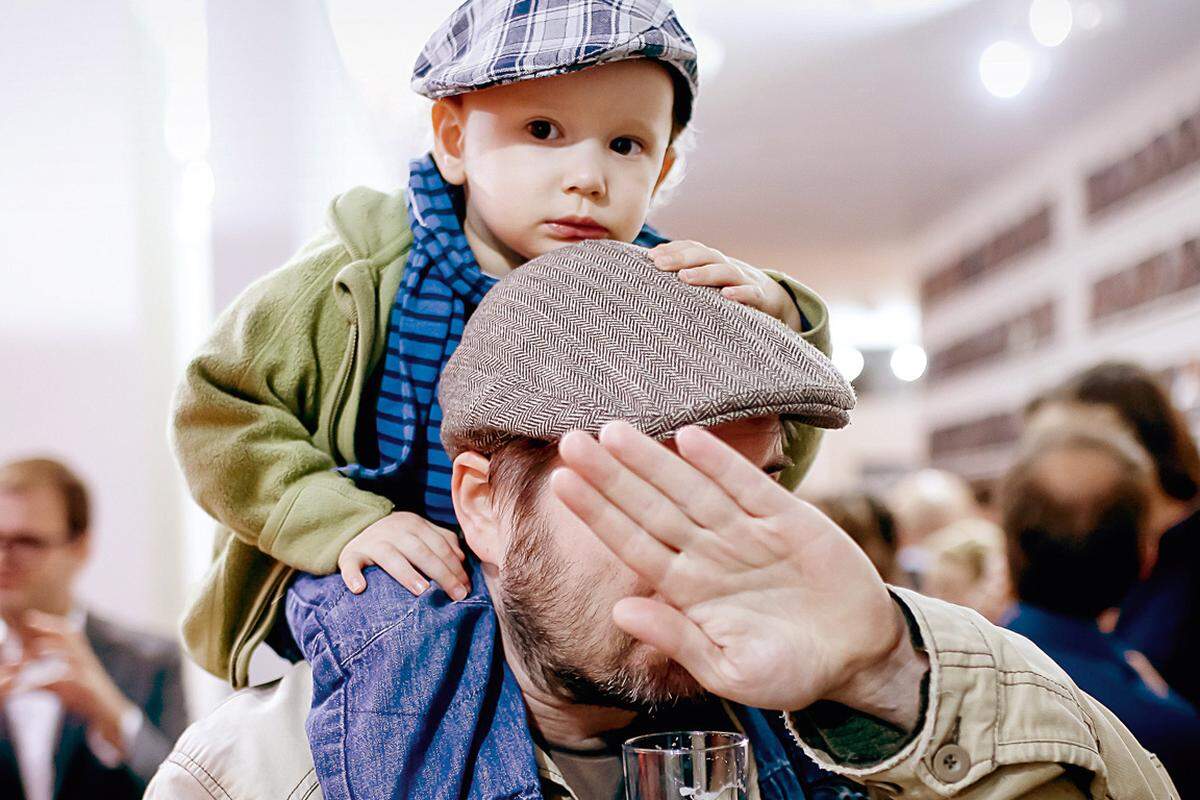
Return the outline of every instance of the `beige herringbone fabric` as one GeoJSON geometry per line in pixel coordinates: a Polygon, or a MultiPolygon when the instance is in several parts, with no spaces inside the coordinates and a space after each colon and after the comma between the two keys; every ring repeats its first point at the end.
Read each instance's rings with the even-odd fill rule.
{"type": "Polygon", "coordinates": [[[622,418],[652,437],[665,438],[688,423],[706,426],[749,417],[780,415],[823,428],[844,427],[855,399],[851,388],[826,357],[776,319],[721,297],[718,290],[687,285],[675,274],[656,270],[644,248],[612,241],[589,241],[555,251],[514,270],[488,293],[467,324],[462,340],[443,372],[439,390],[443,444],[452,458],[467,449],[489,454],[509,439],[525,437],[553,441],[575,428],[595,433],[605,422],[622,418]]]}

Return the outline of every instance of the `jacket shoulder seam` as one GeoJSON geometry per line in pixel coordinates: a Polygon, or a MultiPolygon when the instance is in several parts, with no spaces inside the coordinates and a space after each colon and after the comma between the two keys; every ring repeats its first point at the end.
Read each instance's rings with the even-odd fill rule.
{"type": "Polygon", "coordinates": [[[218,780],[198,761],[182,751],[177,750],[170,755],[168,761],[186,772],[212,795],[214,790],[220,793],[221,800],[233,800],[232,796],[228,793],[218,780]],[[207,780],[201,780],[197,773],[202,774],[207,780]]]}
{"type": "MultiPolygon", "coordinates": [[[[315,768],[310,768],[301,778],[292,789],[288,796],[289,798],[295,795],[315,773],[315,768]]],[[[306,800],[312,796],[315,791],[319,788],[319,782],[313,781],[303,794],[297,796],[297,800],[306,800]]]]}

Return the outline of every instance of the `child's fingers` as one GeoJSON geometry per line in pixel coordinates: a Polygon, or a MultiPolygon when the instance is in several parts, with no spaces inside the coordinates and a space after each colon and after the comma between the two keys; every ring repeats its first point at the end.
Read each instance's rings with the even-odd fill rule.
{"type": "Polygon", "coordinates": [[[465,561],[466,557],[460,545],[457,534],[449,530],[435,526],[431,526],[437,534],[443,538],[459,561],[465,561]]]}
{"type": "Polygon", "coordinates": [[[701,265],[725,260],[724,255],[717,250],[693,241],[672,242],[670,247],[664,245],[649,252],[656,267],[663,270],[673,271],[683,268],[701,265]]]}
{"type": "Polygon", "coordinates": [[[765,294],[758,286],[744,285],[725,286],[721,291],[722,296],[728,299],[770,314],[765,294]]]}
{"type": "Polygon", "coordinates": [[[691,240],[672,240],[655,246],[649,250],[652,257],[657,257],[672,253],[674,253],[698,243],[691,240]]]}
{"type": "Polygon", "coordinates": [[[430,524],[427,530],[412,531],[409,536],[392,543],[405,552],[405,544],[412,540],[419,542],[429,549],[439,559],[447,563],[459,575],[465,580],[467,576],[462,562],[465,558],[452,535],[449,538],[443,534],[448,532],[430,524]]]}
{"type": "Polygon", "coordinates": [[[469,591],[470,582],[461,562],[457,560],[447,544],[442,539],[427,541],[415,536],[393,545],[401,555],[422,573],[439,584],[451,597],[457,600],[463,599],[469,591]],[[435,548],[442,551],[435,553],[435,548]]]}
{"type": "Polygon", "coordinates": [[[347,554],[344,550],[338,564],[341,575],[346,585],[353,593],[358,594],[365,590],[366,586],[365,578],[362,572],[363,567],[371,562],[355,554],[347,554]]]}
{"type": "Polygon", "coordinates": [[[419,595],[429,588],[428,582],[417,570],[407,557],[393,546],[384,544],[380,546],[374,554],[374,563],[407,589],[415,595],[419,595]]]}
{"type": "Polygon", "coordinates": [[[685,269],[679,272],[679,277],[687,283],[693,285],[720,287],[741,285],[747,283],[747,276],[735,266],[726,262],[718,262],[685,269]]]}

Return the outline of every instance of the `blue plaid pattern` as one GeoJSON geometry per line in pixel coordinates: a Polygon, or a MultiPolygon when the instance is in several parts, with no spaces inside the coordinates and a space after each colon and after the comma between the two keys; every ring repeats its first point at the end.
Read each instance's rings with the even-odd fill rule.
{"type": "Polygon", "coordinates": [[[680,125],[687,124],[698,89],[697,55],[694,43],[683,28],[667,0],[515,0],[507,3],[494,0],[469,0],[459,7],[430,38],[415,63],[411,87],[422,96],[436,98],[523,80],[547,77],[604,63],[635,58],[649,58],[663,62],[674,70],[688,94],[676,107],[680,125]]]}
{"type": "MultiPolygon", "coordinates": [[[[450,493],[452,463],[441,442],[442,411],[437,399],[437,384],[443,368],[459,343],[467,318],[496,280],[481,271],[459,222],[453,192],[460,191],[443,180],[431,155],[410,162],[409,203],[413,240],[402,280],[390,314],[386,354],[376,412],[376,426],[381,465],[375,469],[353,464],[345,472],[361,483],[400,478],[423,490],[421,508],[405,508],[441,525],[457,526],[450,493]]],[[[647,248],[667,241],[647,226],[634,242],[647,248]]]]}

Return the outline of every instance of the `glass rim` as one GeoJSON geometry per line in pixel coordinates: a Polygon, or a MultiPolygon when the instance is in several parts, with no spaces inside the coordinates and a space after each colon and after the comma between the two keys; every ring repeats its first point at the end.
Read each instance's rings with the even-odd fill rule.
{"type": "Polygon", "coordinates": [[[697,730],[681,730],[644,734],[626,740],[621,747],[624,752],[645,753],[660,753],[677,754],[697,752],[714,752],[743,746],[748,744],[748,738],[744,733],[729,731],[697,730]],[[672,736],[695,736],[693,735],[726,737],[731,740],[725,743],[702,748],[690,747],[649,747],[639,744],[647,740],[672,736]]]}

